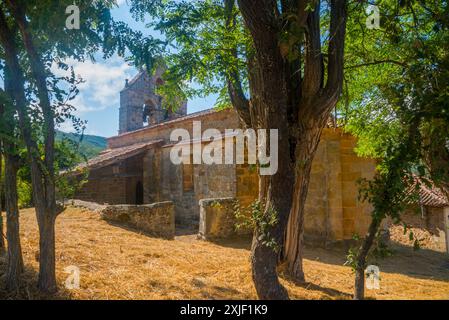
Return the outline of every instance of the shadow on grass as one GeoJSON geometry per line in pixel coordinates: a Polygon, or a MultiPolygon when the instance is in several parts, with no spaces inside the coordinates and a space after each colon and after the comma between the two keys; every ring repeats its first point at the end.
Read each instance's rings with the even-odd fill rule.
{"type": "Polygon", "coordinates": [[[436,251],[428,249],[422,249],[414,250],[412,247],[393,242],[390,246],[393,252],[393,255],[385,259],[379,260],[379,266],[382,272],[403,274],[414,278],[425,279],[430,279],[444,281],[449,281],[449,255],[446,253],[436,251]]]}
{"type": "Polygon", "coordinates": [[[240,237],[236,236],[237,237],[233,237],[224,239],[212,239],[206,240],[217,245],[236,249],[242,249],[251,250],[252,237],[250,236],[244,236],[240,237]]]}
{"type": "Polygon", "coordinates": [[[307,282],[303,282],[303,283],[291,280],[288,280],[296,285],[296,286],[301,287],[307,290],[319,291],[333,298],[342,300],[343,299],[347,300],[348,299],[352,299],[352,294],[334,289],[326,287],[321,286],[313,283],[307,282]]]}
{"type": "Polygon", "coordinates": [[[57,292],[53,294],[43,294],[38,291],[37,287],[37,283],[38,275],[35,269],[26,265],[25,264],[24,271],[20,278],[20,282],[18,290],[10,292],[5,289],[6,256],[0,257],[0,300],[67,300],[71,299],[71,295],[69,291],[64,288],[59,287],[57,292]]]}
{"type": "MultiPolygon", "coordinates": [[[[390,242],[389,247],[393,255],[374,261],[369,261],[369,264],[373,264],[379,266],[381,272],[402,274],[411,277],[421,279],[430,279],[442,281],[449,281],[449,255],[445,253],[423,248],[424,249],[415,250],[410,246],[403,245],[395,242],[390,242]]],[[[319,261],[328,264],[339,265],[343,265],[346,259],[347,252],[347,248],[342,246],[325,249],[320,247],[316,247],[306,246],[304,253],[304,259],[319,261]]]]}
{"type": "Polygon", "coordinates": [[[169,238],[165,236],[155,233],[144,231],[126,222],[119,222],[107,220],[104,220],[106,223],[112,226],[126,230],[135,233],[147,236],[153,238],[157,238],[165,240],[174,240],[171,238],[169,238]]]}
{"type": "MultiPolygon", "coordinates": [[[[395,273],[419,279],[429,279],[441,281],[449,281],[449,255],[446,253],[423,248],[415,251],[411,246],[407,246],[391,241],[389,247],[392,252],[391,256],[371,262],[371,264],[377,264],[380,268],[381,272],[390,273],[395,273]]],[[[339,245],[329,248],[324,248],[310,245],[306,245],[304,251],[304,258],[309,260],[318,261],[323,263],[342,266],[345,263],[348,250],[348,245],[339,245]]],[[[236,238],[232,239],[215,240],[211,242],[221,246],[251,250],[251,238],[236,238]]]]}

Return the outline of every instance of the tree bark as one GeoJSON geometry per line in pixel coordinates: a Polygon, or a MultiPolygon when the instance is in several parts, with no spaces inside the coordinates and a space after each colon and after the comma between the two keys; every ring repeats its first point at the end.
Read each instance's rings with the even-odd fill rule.
{"type": "Polygon", "coordinates": [[[289,298],[287,290],[283,287],[279,281],[276,269],[277,267],[278,257],[275,251],[271,248],[266,246],[257,239],[261,235],[256,231],[254,235],[251,250],[251,255],[252,275],[256,290],[259,299],[266,300],[286,300],[289,298]]]}
{"type": "Polygon", "coordinates": [[[377,219],[372,219],[366,236],[363,241],[358,253],[356,266],[355,271],[354,300],[364,300],[365,277],[366,262],[369,251],[374,241],[376,233],[377,233],[381,222],[377,219]]]}
{"type": "Polygon", "coordinates": [[[23,261],[20,241],[19,222],[19,212],[17,204],[17,174],[18,166],[17,161],[14,156],[6,154],[5,167],[5,193],[7,220],[7,230],[8,252],[6,279],[6,287],[8,291],[12,291],[17,290],[19,286],[20,276],[23,270],[23,261]]]}
{"type": "Polygon", "coordinates": [[[264,213],[266,217],[272,209],[276,213],[277,219],[277,223],[266,230],[262,234],[260,229],[256,228],[253,239],[251,259],[253,279],[259,299],[288,299],[288,294],[286,289],[280,284],[277,273],[277,269],[279,253],[283,246],[285,230],[287,223],[292,199],[294,179],[290,173],[293,169],[293,164],[290,158],[288,136],[288,130],[280,130],[279,151],[279,167],[277,173],[272,176],[264,176],[260,178],[260,195],[265,211],[264,213]],[[274,240],[277,250],[263,242],[267,240],[274,240]]]}
{"type": "Polygon", "coordinates": [[[343,73],[343,59],[346,24],[346,0],[331,0],[330,38],[328,50],[327,81],[324,86],[324,72],[320,41],[319,2],[315,2],[315,10],[307,15],[306,41],[305,68],[300,102],[299,102],[296,132],[297,136],[295,171],[295,190],[287,233],[283,259],[287,262],[290,275],[299,281],[305,281],[302,265],[302,257],[304,225],[304,208],[307,195],[311,166],[321,135],[331,111],[335,106],[341,93],[343,73]]]}
{"type": "MultiPolygon", "coordinates": [[[[242,114],[250,113],[251,121],[248,126],[255,129],[278,129],[278,170],[275,174],[270,176],[260,177],[259,199],[263,207],[265,217],[271,212],[275,212],[278,222],[264,230],[256,228],[253,240],[251,258],[253,279],[259,299],[288,299],[288,294],[285,288],[279,282],[277,271],[277,266],[280,252],[284,244],[285,233],[292,202],[294,182],[294,154],[295,146],[292,142],[290,122],[291,109],[287,86],[285,62],[279,48],[279,17],[275,16],[276,9],[274,3],[269,1],[239,0],[239,7],[247,27],[253,39],[255,50],[248,55],[248,66],[251,98],[249,102],[249,110],[243,110],[242,114]],[[274,241],[276,249],[266,245],[265,240],[274,241]]],[[[234,105],[238,110],[246,106],[243,104],[234,105]]]]}
{"type": "MultiPolygon", "coordinates": [[[[14,142],[15,136],[15,123],[13,106],[6,104],[0,106],[0,116],[3,120],[3,126],[1,129],[2,140],[0,142],[3,146],[3,152],[5,156],[5,201],[7,224],[7,230],[6,235],[8,244],[7,249],[6,289],[13,292],[19,288],[20,276],[23,270],[23,261],[20,238],[18,201],[17,188],[17,173],[20,163],[20,159],[17,154],[17,147],[14,142]]],[[[4,74],[5,91],[9,97],[14,98],[13,85],[13,80],[10,73],[11,71],[10,61],[6,61],[6,66],[4,74]]],[[[0,23],[3,21],[0,16],[0,23]]]]}
{"type": "Polygon", "coordinates": [[[2,208],[0,208],[1,212],[0,210],[0,256],[1,256],[6,252],[5,237],[4,230],[3,213],[2,208]]]}
{"type": "Polygon", "coordinates": [[[322,130],[320,125],[314,125],[308,124],[308,129],[304,129],[300,130],[299,139],[296,149],[295,178],[295,184],[291,211],[287,228],[285,244],[283,255],[283,260],[285,259],[287,263],[288,273],[297,281],[303,282],[305,279],[302,262],[303,256],[304,213],[305,203],[307,197],[310,174],[312,163],[320,138],[322,130]]]}
{"type": "MultiPolygon", "coordinates": [[[[2,146],[1,139],[0,141],[0,255],[4,255],[6,246],[5,248],[4,234],[3,211],[3,201],[2,203],[3,195],[3,184],[4,186],[3,177],[3,163],[2,146]]],[[[0,111],[0,117],[2,112],[3,111],[0,111]]]]}
{"type": "Polygon", "coordinates": [[[39,233],[40,238],[39,245],[39,269],[38,286],[41,291],[52,293],[57,290],[55,267],[55,224],[56,216],[44,216],[42,217],[38,217],[39,233]]]}

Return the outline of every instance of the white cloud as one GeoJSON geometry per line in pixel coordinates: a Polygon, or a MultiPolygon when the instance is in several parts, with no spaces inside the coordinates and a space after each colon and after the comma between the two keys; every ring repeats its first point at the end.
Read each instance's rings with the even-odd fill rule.
{"type": "MultiPolygon", "coordinates": [[[[72,122],[70,121],[66,121],[58,125],[57,129],[64,132],[79,133],[75,129],[72,122]]],[[[84,131],[83,133],[85,134],[102,136],[101,132],[97,131],[93,126],[88,123],[87,123],[84,131]]]]}
{"type": "MultiPolygon", "coordinates": [[[[110,59],[105,61],[95,63],[91,61],[81,62],[69,59],[65,61],[69,66],[73,66],[76,75],[79,75],[85,82],[78,85],[79,93],[71,103],[77,109],[75,113],[78,116],[89,112],[100,111],[109,108],[118,108],[119,104],[119,92],[124,88],[125,79],[130,78],[136,71],[119,57],[115,56],[110,59]]],[[[54,73],[60,76],[67,73],[62,70],[54,68],[54,73]]]]}

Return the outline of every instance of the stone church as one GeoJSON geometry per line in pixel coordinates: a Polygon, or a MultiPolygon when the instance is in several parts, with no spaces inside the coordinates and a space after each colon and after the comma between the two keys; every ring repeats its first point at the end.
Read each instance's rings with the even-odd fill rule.
{"type": "MultiPolygon", "coordinates": [[[[192,121],[201,121],[202,130],[215,128],[222,132],[226,129],[239,129],[239,118],[233,109],[218,110],[212,109],[187,115],[187,103],[183,103],[174,111],[163,109],[161,105],[162,98],[155,93],[155,88],[164,83],[159,69],[152,77],[143,71],[126,84],[120,94],[119,125],[119,135],[108,138],[108,148],[84,165],[89,169],[88,181],[78,193],[77,198],[84,200],[110,204],[147,204],[164,201],[172,201],[174,206],[176,225],[188,225],[197,227],[199,223],[199,201],[205,199],[231,197],[238,200],[242,207],[247,206],[256,199],[258,192],[258,176],[254,166],[235,164],[173,164],[170,159],[170,150],[174,143],[170,139],[170,134],[174,129],[183,128],[189,131],[192,136],[192,121]]],[[[364,235],[370,222],[370,206],[358,200],[358,191],[357,180],[361,178],[371,178],[375,172],[375,160],[358,157],[354,151],[356,138],[331,125],[324,129],[313,164],[306,207],[305,228],[305,240],[317,241],[325,243],[352,238],[354,234],[364,235]]],[[[203,141],[191,141],[195,143],[206,143],[203,141]]],[[[444,206],[449,204],[437,203],[444,206]]]]}

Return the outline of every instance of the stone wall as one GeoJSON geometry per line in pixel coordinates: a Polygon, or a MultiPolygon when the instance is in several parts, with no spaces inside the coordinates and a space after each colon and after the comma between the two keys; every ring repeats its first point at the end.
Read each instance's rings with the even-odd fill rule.
{"type": "Polygon", "coordinates": [[[241,164],[236,166],[235,170],[236,172],[236,197],[238,200],[241,208],[246,208],[252,204],[258,197],[259,183],[259,178],[256,165],[241,164]]]}
{"type": "MultiPolygon", "coordinates": [[[[434,207],[425,207],[421,208],[418,206],[410,206],[401,216],[402,222],[403,222],[413,229],[415,236],[419,239],[421,247],[442,252],[448,252],[446,236],[447,229],[445,219],[445,209],[449,214],[449,209],[434,207]]],[[[396,231],[390,219],[387,223],[392,233],[392,240],[405,244],[412,245],[412,243],[409,239],[408,232],[405,236],[403,233],[403,227],[399,226],[396,231]]]]}
{"type": "Polygon", "coordinates": [[[168,201],[144,205],[111,205],[104,208],[101,212],[102,218],[108,221],[129,225],[143,231],[155,236],[169,239],[173,239],[175,235],[174,207],[172,202],[168,201]]]}
{"type": "Polygon", "coordinates": [[[140,72],[131,82],[126,84],[124,89],[120,93],[119,125],[119,133],[123,133],[142,128],[143,124],[143,107],[146,101],[154,98],[154,84],[146,72],[140,72]]]}
{"type": "Polygon", "coordinates": [[[126,203],[126,178],[114,175],[114,166],[111,165],[97,170],[93,170],[89,173],[88,180],[76,194],[76,198],[82,200],[95,202],[103,204],[115,204],[126,203]]]}
{"type": "Polygon", "coordinates": [[[176,223],[187,226],[196,225],[198,222],[199,211],[197,203],[195,200],[195,196],[193,191],[184,191],[183,186],[183,169],[182,165],[174,165],[170,159],[170,148],[162,148],[161,153],[161,160],[159,166],[159,172],[160,176],[159,185],[159,192],[161,199],[173,201],[175,205],[176,223]]]}
{"type": "Polygon", "coordinates": [[[170,149],[169,147],[149,151],[144,158],[144,178],[145,202],[172,200],[175,206],[176,219],[176,223],[188,226],[197,226],[199,219],[199,207],[198,202],[200,199],[216,197],[232,197],[236,195],[236,173],[234,165],[220,165],[188,164],[174,165],[170,159],[170,149]],[[189,180],[187,184],[185,178],[189,180]]]}
{"type": "Polygon", "coordinates": [[[81,200],[97,202],[103,204],[136,204],[136,194],[137,184],[143,182],[143,155],[137,155],[121,162],[100,168],[90,170],[87,183],[76,193],[76,198],[81,200]]]}
{"type": "Polygon", "coordinates": [[[366,158],[358,157],[354,151],[356,144],[356,138],[348,134],[343,133],[341,129],[325,128],[323,132],[312,166],[309,188],[305,209],[305,241],[328,243],[335,241],[351,239],[355,233],[364,237],[369,226],[371,206],[358,200],[358,185],[357,181],[361,178],[373,178],[375,171],[375,160],[366,158]]]}
{"type": "Polygon", "coordinates": [[[229,238],[239,235],[243,232],[236,231],[236,220],[234,212],[234,208],[236,203],[236,198],[226,197],[228,198],[221,198],[203,199],[199,201],[200,211],[200,216],[199,231],[198,238],[205,240],[211,240],[229,238]]]}
{"type": "MultiPolygon", "coordinates": [[[[343,133],[341,129],[325,128],[312,165],[308,194],[305,206],[305,238],[307,242],[320,243],[324,244],[334,241],[351,239],[355,234],[364,235],[369,225],[371,208],[368,204],[358,201],[358,186],[357,181],[361,178],[373,178],[375,171],[375,161],[371,159],[358,157],[354,151],[356,140],[353,136],[343,133]]],[[[241,208],[247,208],[258,197],[258,176],[257,169],[252,165],[236,165],[236,197],[239,201],[241,208]]]]}

